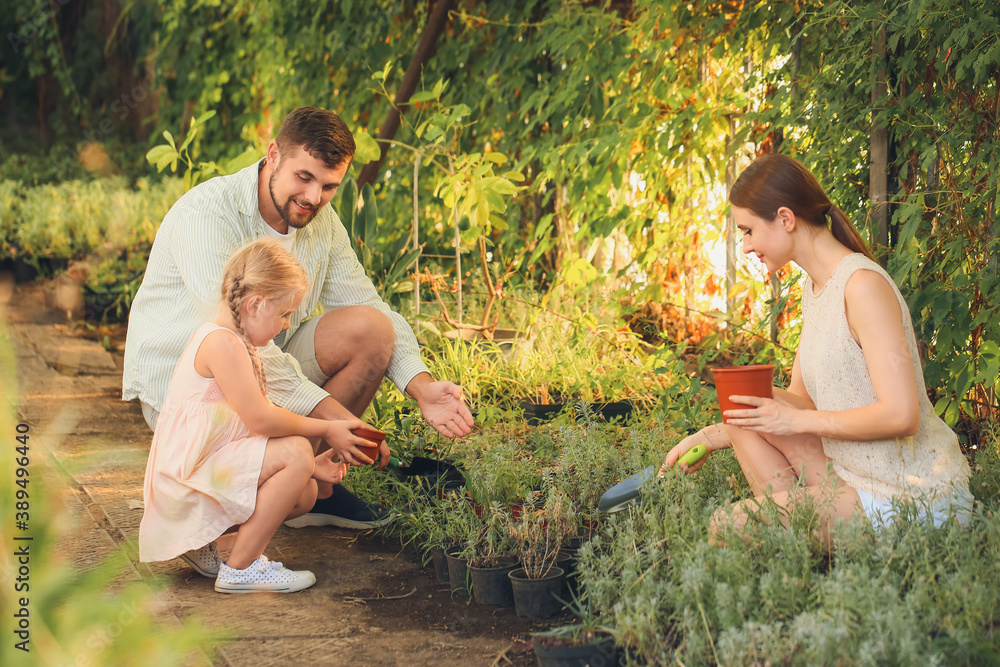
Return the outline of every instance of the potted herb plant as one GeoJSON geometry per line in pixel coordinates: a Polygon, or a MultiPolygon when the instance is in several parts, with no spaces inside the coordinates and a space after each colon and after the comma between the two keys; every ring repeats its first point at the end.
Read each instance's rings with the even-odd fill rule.
{"type": "Polygon", "coordinates": [[[510,532],[516,544],[521,567],[510,572],[516,613],[531,618],[547,618],[558,612],[561,606],[558,596],[562,595],[565,576],[563,570],[556,565],[561,543],[566,535],[576,530],[575,521],[569,500],[563,492],[551,482],[551,475],[547,475],[543,484],[544,505],[538,508],[533,497],[528,499],[518,520],[511,519],[509,526],[510,532]]]}
{"type": "Polygon", "coordinates": [[[620,652],[616,646],[614,637],[610,628],[586,623],[576,623],[533,634],[532,643],[539,667],[564,667],[570,665],[601,665],[614,666],[619,664],[620,652]]]}
{"type": "Polygon", "coordinates": [[[469,596],[466,550],[469,544],[479,533],[482,520],[477,516],[474,505],[464,493],[449,491],[441,502],[446,513],[444,528],[446,541],[451,545],[444,550],[449,576],[449,583],[452,593],[465,597],[469,596]]]}
{"type": "Polygon", "coordinates": [[[479,531],[468,544],[463,554],[468,558],[468,570],[472,587],[473,597],[476,603],[499,606],[509,606],[514,604],[512,588],[509,573],[517,567],[517,561],[514,557],[514,544],[508,529],[509,515],[498,502],[494,501],[488,507],[486,516],[480,525],[479,531]]]}
{"type": "Polygon", "coordinates": [[[467,488],[477,503],[485,507],[496,500],[505,507],[515,504],[541,484],[541,476],[536,460],[530,451],[525,448],[518,434],[500,431],[489,434],[477,443],[477,447],[470,451],[467,463],[467,488]]]}
{"type": "Polygon", "coordinates": [[[421,551],[424,564],[429,558],[433,563],[437,580],[440,584],[449,584],[449,575],[445,551],[446,547],[451,546],[448,535],[445,529],[447,514],[442,503],[434,499],[423,496],[414,505],[413,511],[405,515],[409,529],[409,539],[405,540],[404,545],[413,541],[421,551]]]}
{"type": "Polygon", "coordinates": [[[586,596],[579,598],[574,593],[572,601],[568,603],[570,611],[578,618],[577,622],[540,632],[532,633],[532,644],[539,667],[565,667],[585,665],[613,667],[621,664],[621,653],[616,644],[613,627],[603,622],[598,616],[586,596]]]}

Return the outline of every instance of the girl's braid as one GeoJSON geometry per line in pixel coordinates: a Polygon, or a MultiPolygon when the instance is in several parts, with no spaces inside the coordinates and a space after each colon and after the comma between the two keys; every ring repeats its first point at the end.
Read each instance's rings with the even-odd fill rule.
{"type": "Polygon", "coordinates": [[[241,320],[240,307],[245,289],[242,283],[245,272],[245,266],[239,275],[233,278],[227,301],[230,312],[235,324],[237,331],[243,340],[253,363],[254,369],[261,391],[266,395],[266,376],[258,348],[251,343],[243,327],[241,320]]]}

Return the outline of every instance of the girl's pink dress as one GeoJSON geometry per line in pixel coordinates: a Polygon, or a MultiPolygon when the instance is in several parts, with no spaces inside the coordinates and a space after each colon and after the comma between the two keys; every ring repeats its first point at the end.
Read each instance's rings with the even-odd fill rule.
{"type": "Polygon", "coordinates": [[[172,378],[168,395],[158,420],[146,468],[144,486],[144,513],[140,526],[139,539],[140,561],[168,560],[212,542],[230,527],[244,522],[253,514],[267,437],[253,434],[234,411],[227,405],[215,379],[202,377],[194,368],[195,355],[207,335],[219,329],[238,337],[234,332],[213,323],[205,323],[193,335],[179,361],[172,378]]]}

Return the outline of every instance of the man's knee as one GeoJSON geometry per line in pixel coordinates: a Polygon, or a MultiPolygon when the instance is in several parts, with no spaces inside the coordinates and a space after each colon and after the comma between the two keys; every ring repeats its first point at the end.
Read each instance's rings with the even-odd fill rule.
{"type": "Polygon", "coordinates": [[[375,308],[363,306],[357,308],[357,315],[351,318],[355,329],[354,334],[359,341],[369,346],[374,350],[391,356],[395,340],[395,336],[392,322],[388,316],[375,308]]]}
{"type": "MultiPolygon", "coordinates": [[[[336,326],[323,328],[333,340],[321,341],[327,345],[347,346],[354,355],[361,354],[373,359],[384,359],[387,365],[394,349],[395,333],[390,317],[370,306],[355,306],[336,311],[336,326]]],[[[322,343],[318,340],[317,345],[322,343]]]]}

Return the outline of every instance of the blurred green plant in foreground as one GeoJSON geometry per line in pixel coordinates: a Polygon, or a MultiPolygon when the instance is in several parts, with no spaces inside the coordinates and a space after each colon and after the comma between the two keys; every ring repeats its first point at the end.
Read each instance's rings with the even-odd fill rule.
{"type": "Polygon", "coordinates": [[[99,666],[208,664],[211,647],[219,639],[194,616],[179,624],[166,617],[169,612],[157,608],[158,603],[148,581],[128,581],[130,564],[122,550],[94,567],[81,571],[59,554],[58,545],[74,539],[76,527],[66,521],[66,508],[60,506],[59,491],[51,482],[58,478],[48,469],[48,456],[33,425],[17,420],[18,391],[15,358],[2,309],[0,313],[0,431],[4,450],[0,458],[0,534],[4,535],[0,561],[0,615],[3,619],[0,647],[0,664],[7,666],[99,666]]]}

